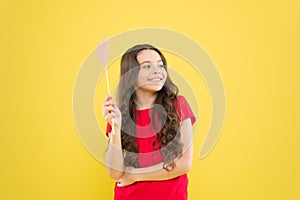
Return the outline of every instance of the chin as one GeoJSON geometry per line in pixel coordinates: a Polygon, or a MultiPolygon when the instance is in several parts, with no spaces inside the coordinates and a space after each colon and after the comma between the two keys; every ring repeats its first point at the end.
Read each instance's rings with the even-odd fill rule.
{"type": "Polygon", "coordinates": [[[146,90],[156,92],[161,90],[163,86],[164,85],[148,85],[150,86],[143,88],[146,90]]]}

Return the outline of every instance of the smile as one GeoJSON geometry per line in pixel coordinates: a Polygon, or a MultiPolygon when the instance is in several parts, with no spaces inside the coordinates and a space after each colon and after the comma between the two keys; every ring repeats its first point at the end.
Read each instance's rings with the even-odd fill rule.
{"type": "Polygon", "coordinates": [[[159,77],[155,77],[157,78],[152,78],[148,79],[148,81],[153,82],[159,82],[163,79],[159,77]]]}

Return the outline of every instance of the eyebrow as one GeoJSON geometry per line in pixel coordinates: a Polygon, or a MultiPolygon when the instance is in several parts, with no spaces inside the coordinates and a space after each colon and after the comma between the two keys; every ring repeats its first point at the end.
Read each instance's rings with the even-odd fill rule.
{"type": "MultiPolygon", "coordinates": [[[[146,60],[147,61],[143,61],[140,65],[141,65],[145,63],[152,63],[150,61],[146,60]]],[[[162,62],[162,60],[158,60],[157,63],[162,62]]]]}

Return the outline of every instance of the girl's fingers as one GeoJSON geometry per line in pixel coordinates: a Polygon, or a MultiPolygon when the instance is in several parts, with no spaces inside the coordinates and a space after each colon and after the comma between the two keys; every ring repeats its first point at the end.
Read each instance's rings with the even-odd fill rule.
{"type": "Polygon", "coordinates": [[[110,113],[113,119],[114,118],[116,117],[116,113],[113,111],[110,113]]]}
{"type": "Polygon", "coordinates": [[[116,114],[115,112],[111,112],[111,113],[106,114],[104,117],[107,122],[111,123],[113,118],[115,118],[116,114]]]}
{"type": "Polygon", "coordinates": [[[112,99],[112,95],[108,95],[105,99],[104,101],[108,101],[108,100],[112,99]]]}
{"type": "Polygon", "coordinates": [[[106,106],[112,105],[111,104],[111,102],[109,101],[105,101],[103,105],[106,106]]]}
{"type": "Polygon", "coordinates": [[[115,107],[116,106],[116,102],[110,97],[111,98],[107,97],[104,102],[103,105],[104,106],[114,106],[115,107]]]}
{"type": "Polygon", "coordinates": [[[117,106],[115,102],[107,101],[105,102],[104,103],[103,107],[104,115],[106,112],[110,112],[118,108],[117,107],[117,106]]]}
{"type": "Polygon", "coordinates": [[[105,115],[104,117],[106,121],[109,121],[109,115],[105,115]]]}
{"type": "Polygon", "coordinates": [[[105,101],[103,105],[106,106],[111,105],[115,105],[115,102],[112,100],[107,100],[109,101],[105,101]]]}
{"type": "Polygon", "coordinates": [[[116,116],[116,113],[113,109],[112,111],[106,112],[105,115],[111,115],[116,116]]]}
{"type": "Polygon", "coordinates": [[[112,106],[105,106],[104,109],[105,112],[110,112],[114,110],[115,108],[112,106]]]}
{"type": "Polygon", "coordinates": [[[121,118],[121,113],[115,101],[113,100],[111,95],[108,95],[105,99],[105,100],[102,107],[102,114],[107,122],[111,124],[114,117],[116,123],[117,121],[119,125],[120,124],[121,118]]]}
{"type": "Polygon", "coordinates": [[[106,110],[105,108],[103,115],[105,116],[108,115],[112,115],[114,117],[120,116],[117,114],[119,112],[117,110],[113,108],[110,108],[106,110]]]}

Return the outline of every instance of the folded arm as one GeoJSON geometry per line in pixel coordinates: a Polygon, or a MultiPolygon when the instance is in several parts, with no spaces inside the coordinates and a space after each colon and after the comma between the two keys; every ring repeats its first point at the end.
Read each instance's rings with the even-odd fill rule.
{"type": "Polygon", "coordinates": [[[122,177],[118,181],[118,186],[121,187],[131,184],[138,181],[155,181],[168,180],[179,176],[185,174],[190,171],[192,163],[193,151],[193,146],[192,141],[193,137],[192,130],[192,126],[190,118],[186,118],[181,124],[180,130],[181,132],[181,141],[183,144],[183,152],[182,156],[175,161],[176,166],[172,171],[168,171],[164,169],[162,163],[151,167],[135,169],[136,168],[126,168],[125,172],[122,177]]]}

